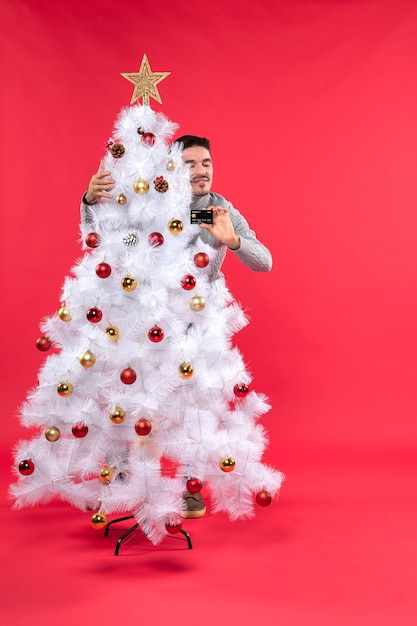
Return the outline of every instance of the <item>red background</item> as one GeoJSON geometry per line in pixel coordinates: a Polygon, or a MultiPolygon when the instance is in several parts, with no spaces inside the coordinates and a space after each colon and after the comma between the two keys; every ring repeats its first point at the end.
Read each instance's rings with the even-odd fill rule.
{"type": "Polygon", "coordinates": [[[0,609],[4,624],[67,624],[110,620],[149,621],[158,625],[172,619],[188,625],[233,621],[249,626],[264,622],[289,626],[415,624],[416,500],[417,252],[416,248],[417,78],[417,4],[412,0],[212,0],[202,4],[186,1],[80,0],[0,0],[1,95],[0,100],[1,172],[2,363],[1,507],[5,581],[0,609]],[[42,317],[56,310],[64,277],[79,256],[78,201],[98,164],[119,110],[130,102],[133,87],[119,73],[138,71],[145,52],[153,70],[172,72],[158,87],[164,104],[151,104],[181,126],[177,134],[202,134],[212,139],[216,190],[230,199],[273,252],[275,265],[271,274],[254,274],[229,255],[224,268],[230,289],[250,315],[252,323],[236,338],[254,376],[254,387],[268,395],[274,408],[262,420],[271,436],[266,460],[288,475],[279,500],[247,523],[231,523],[221,516],[205,517],[189,529],[194,539],[193,551],[173,550],[171,541],[156,549],[139,538],[114,558],[113,543],[91,529],[85,515],[59,503],[20,512],[11,511],[6,494],[10,481],[11,447],[27,434],[15,417],[44,357],[34,347],[42,317]]]}

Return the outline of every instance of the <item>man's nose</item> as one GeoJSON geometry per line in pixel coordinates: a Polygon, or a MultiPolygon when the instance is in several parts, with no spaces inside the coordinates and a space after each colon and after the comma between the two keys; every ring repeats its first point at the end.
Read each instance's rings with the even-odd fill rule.
{"type": "Polygon", "coordinates": [[[202,163],[196,163],[194,169],[194,174],[200,175],[204,173],[204,169],[202,163]]]}

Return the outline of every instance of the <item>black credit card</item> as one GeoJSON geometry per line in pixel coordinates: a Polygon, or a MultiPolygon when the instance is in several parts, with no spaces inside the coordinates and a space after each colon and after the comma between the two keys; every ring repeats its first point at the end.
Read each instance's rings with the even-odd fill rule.
{"type": "Polygon", "coordinates": [[[199,209],[197,210],[191,210],[191,224],[199,224],[204,223],[209,224],[213,224],[213,211],[206,209],[199,209]]]}

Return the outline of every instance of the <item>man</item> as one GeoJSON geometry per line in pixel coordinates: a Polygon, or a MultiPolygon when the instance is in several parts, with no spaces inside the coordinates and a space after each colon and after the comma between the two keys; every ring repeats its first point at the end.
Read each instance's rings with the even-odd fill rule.
{"type": "MultiPolygon", "coordinates": [[[[202,209],[213,210],[213,224],[200,224],[201,232],[197,235],[206,243],[217,249],[211,276],[212,280],[222,277],[220,269],[229,248],[250,270],[268,272],[272,267],[272,257],[270,252],[256,237],[255,231],[251,230],[246,220],[233,205],[220,195],[211,191],[213,176],[213,166],[209,139],[192,135],[183,135],[174,142],[182,146],[182,160],[189,165],[192,194],[191,210],[202,209]]],[[[111,178],[110,172],[99,170],[91,179],[87,190],[83,197],[81,212],[83,221],[88,221],[88,205],[93,205],[101,198],[113,198],[111,193],[116,182],[111,178]]],[[[200,493],[192,494],[186,492],[184,498],[186,505],[186,510],[183,515],[187,518],[195,518],[202,517],[207,510],[200,493]]]]}
{"type": "MultiPolygon", "coordinates": [[[[236,208],[221,195],[211,192],[213,177],[213,165],[211,156],[210,143],[206,138],[190,135],[185,135],[178,138],[175,143],[179,143],[183,145],[182,160],[190,166],[190,180],[192,188],[193,199],[189,209],[211,209],[213,213],[213,224],[200,224],[202,231],[199,236],[205,242],[218,249],[218,256],[216,260],[216,272],[219,271],[228,249],[232,250],[240,260],[252,270],[268,272],[272,267],[272,257],[270,251],[258,240],[246,221],[236,208]]],[[[91,179],[87,191],[83,197],[82,217],[89,211],[84,206],[94,204],[101,198],[113,198],[111,193],[115,183],[108,171],[98,171],[91,179]]],[[[218,277],[216,273],[213,278],[218,277]]]]}

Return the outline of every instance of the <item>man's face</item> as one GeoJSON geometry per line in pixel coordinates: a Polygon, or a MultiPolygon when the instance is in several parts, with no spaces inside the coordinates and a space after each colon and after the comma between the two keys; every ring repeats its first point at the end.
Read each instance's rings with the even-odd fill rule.
{"type": "Polygon", "coordinates": [[[190,166],[190,180],[193,192],[193,197],[197,198],[206,194],[210,191],[213,177],[213,167],[210,153],[205,147],[199,146],[193,146],[183,150],[182,155],[182,160],[190,166]]]}

